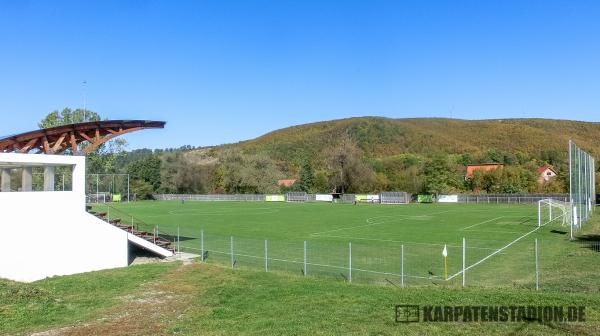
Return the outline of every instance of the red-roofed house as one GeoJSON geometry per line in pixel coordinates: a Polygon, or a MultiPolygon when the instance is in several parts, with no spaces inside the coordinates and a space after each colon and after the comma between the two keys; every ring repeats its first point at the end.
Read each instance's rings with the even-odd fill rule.
{"type": "Polygon", "coordinates": [[[552,179],[557,176],[557,173],[554,171],[552,167],[546,165],[538,168],[538,175],[539,173],[538,181],[541,185],[548,182],[552,179]]]}
{"type": "Polygon", "coordinates": [[[503,166],[503,164],[495,163],[484,163],[482,164],[472,164],[467,166],[466,178],[467,180],[471,178],[472,178],[473,174],[475,170],[492,171],[496,169],[504,167],[503,166]]]}
{"type": "Polygon", "coordinates": [[[283,180],[278,180],[278,186],[290,187],[291,186],[298,180],[296,179],[281,179],[283,180]]]}

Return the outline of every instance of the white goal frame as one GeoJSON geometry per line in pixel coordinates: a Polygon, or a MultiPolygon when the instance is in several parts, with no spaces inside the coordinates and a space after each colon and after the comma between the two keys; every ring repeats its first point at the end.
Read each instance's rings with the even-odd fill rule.
{"type": "MultiPolygon", "coordinates": [[[[552,199],[545,199],[538,201],[538,227],[560,220],[563,226],[567,226],[571,227],[574,222],[573,214],[574,212],[572,203],[568,202],[560,201],[552,199]],[[547,214],[547,217],[543,216],[547,214]],[[547,221],[544,219],[547,218],[547,221]]],[[[574,224],[577,225],[576,219],[574,224]]]]}

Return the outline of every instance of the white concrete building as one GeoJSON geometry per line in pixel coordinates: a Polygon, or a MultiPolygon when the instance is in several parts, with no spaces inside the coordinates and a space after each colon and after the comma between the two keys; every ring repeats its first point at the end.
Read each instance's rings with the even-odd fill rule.
{"type": "Polygon", "coordinates": [[[134,244],[162,256],[171,256],[172,252],[110,224],[86,212],[85,195],[85,156],[4,153],[0,153],[0,231],[3,238],[0,244],[0,277],[18,281],[30,282],[51,276],[71,274],[127,266],[129,262],[129,244],[134,244]],[[55,167],[68,167],[72,182],[66,191],[55,191],[55,167]],[[43,170],[43,184],[34,172],[34,170],[43,170]],[[36,181],[41,188],[37,192],[34,185],[36,181]]]}

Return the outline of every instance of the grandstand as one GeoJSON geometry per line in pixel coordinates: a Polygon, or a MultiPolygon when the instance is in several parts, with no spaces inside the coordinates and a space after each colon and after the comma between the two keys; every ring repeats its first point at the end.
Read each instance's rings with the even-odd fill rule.
{"type": "Polygon", "coordinates": [[[164,240],[132,226],[124,225],[116,218],[111,219],[107,214],[91,214],[86,211],[85,178],[85,155],[56,155],[51,153],[65,153],[78,154],[88,152],[100,144],[118,135],[145,128],[162,128],[163,122],[102,121],[98,122],[68,125],[25,133],[0,139],[0,203],[2,207],[0,227],[4,237],[10,237],[0,244],[0,252],[4,257],[0,259],[0,277],[18,281],[33,281],[56,275],[64,275],[127,266],[131,258],[130,252],[134,247],[141,248],[162,257],[172,256],[173,252],[164,240]],[[70,183],[61,190],[56,188],[55,174],[59,170],[70,172],[70,183]],[[34,178],[37,171],[43,171],[41,183],[36,183],[34,178]],[[37,149],[40,154],[27,154],[37,149]]]}

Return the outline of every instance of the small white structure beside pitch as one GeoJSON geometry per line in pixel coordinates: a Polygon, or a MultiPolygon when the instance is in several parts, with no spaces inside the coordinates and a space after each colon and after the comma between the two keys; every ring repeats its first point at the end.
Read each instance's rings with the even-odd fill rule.
{"type": "Polygon", "coordinates": [[[85,156],[0,153],[0,166],[3,188],[0,194],[0,230],[2,238],[0,245],[0,277],[18,281],[30,282],[52,276],[77,273],[128,266],[128,233],[86,212],[85,205],[85,156]],[[70,191],[54,191],[54,168],[59,166],[72,168],[72,183],[70,191]],[[31,167],[43,167],[45,171],[44,191],[31,191],[31,167]],[[21,192],[10,191],[11,173],[23,172],[21,192]]]}

